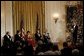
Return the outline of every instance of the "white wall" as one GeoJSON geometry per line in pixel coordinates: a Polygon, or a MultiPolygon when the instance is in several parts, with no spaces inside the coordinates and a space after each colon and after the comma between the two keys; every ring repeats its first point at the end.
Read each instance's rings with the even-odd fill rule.
{"type": "Polygon", "coordinates": [[[65,33],[66,27],[65,17],[66,15],[66,10],[65,9],[66,1],[46,1],[45,4],[45,26],[48,31],[50,34],[51,40],[52,42],[65,41],[66,37],[65,34],[66,36],[66,31],[65,33]],[[54,13],[58,13],[59,14],[59,18],[56,24],[55,23],[55,22],[52,16],[53,16],[54,13]]]}
{"type": "Polygon", "coordinates": [[[4,34],[5,36],[6,31],[9,31],[11,36],[13,36],[13,26],[12,22],[13,24],[12,19],[12,1],[1,1],[1,46],[2,44],[4,34]]]}

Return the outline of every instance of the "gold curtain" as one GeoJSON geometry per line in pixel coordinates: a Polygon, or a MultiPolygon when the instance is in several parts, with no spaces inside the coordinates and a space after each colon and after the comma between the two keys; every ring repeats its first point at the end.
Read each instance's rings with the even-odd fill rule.
{"type": "Polygon", "coordinates": [[[44,4],[45,4],[44,1],[14,1],[12,2],[13,12],[13,30],[15,35],[16,31],[20,29],[21,16],[22,17],[23,15],[24,22],[24,26],[25,32],[29,30],[29,32],[30,30],[33,35],[36,31],[36,27],[37,17],[37,12],[38,14],[38,19],[39,23],[38,24],[40,28],[41,33],[43,33],[45,28],[45,12],[44,7],[45,9],[44,4]]]}

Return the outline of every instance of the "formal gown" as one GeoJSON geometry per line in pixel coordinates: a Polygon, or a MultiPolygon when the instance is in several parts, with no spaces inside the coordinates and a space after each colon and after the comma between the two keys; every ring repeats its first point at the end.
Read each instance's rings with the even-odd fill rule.
{"type": "Polygon", "coordinates": [[[26,35],[26,38],[25,39],[27,40],[28,44],[32,45],[32,47],[35,47],[35,40],[30,36],[32,35],[26,35]]]}

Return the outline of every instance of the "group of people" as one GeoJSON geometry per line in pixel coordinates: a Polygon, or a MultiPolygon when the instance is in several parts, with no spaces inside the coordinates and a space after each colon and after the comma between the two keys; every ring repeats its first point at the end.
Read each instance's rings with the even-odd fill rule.
{"type": "MultiPolygon", "coordinates": [[[[73,56],[71,55],[75,56],[78,56],[83,55],[83,49],[82,51],[83,47],[82,45],[82,47],[78,45],[74,46],[76,45],[70,45],[66,42],[63,42],[63,48],[61,49],[59,49],[58,44],[53,44],[51,48],[44,52],[39,52],[38,55],[58,55],[69,56],[73,56]],[[71,48],[71,46],[72,46],[72,47],[71,48]]],[[[79,42],[79,44],[80,44],[80,43],[79,42]]]]}
{"type": "Polygon", "coordinates": [[[50,55],[48,54],[53,55],[57,55],[55,54],[60,55],[71,55],[76,51],[78,51],[74,54],[76,55],[77,54],[78,56],[80,50],[80,53],[84,54],[82,52],[82,48],[84,48],[80,45],[75,44],[77,43],[77,36],[78,26],[75,24],[74,23],[73,30],[73,40],[72,38],[73,41],[71,42],[74,42],[70,45],[69,46],[67,42],[64,42],[63,45],[63,49],[59,50],[58,44],[53,44],[50,40],[50,38],[49,33],[44,32],[42,36],[39,29],[38,29],[33,37],[30,31],[25,32],[27,33],[25,35],[24,30],[23,28],[21,31],[17,30],[16,34],[14,36],[14,41],[13,41],[11,36],[10,33],[11,32],[6,32],[6,35],[2,38],[4,38],[3,42],[2,51],[4,55],[14,55],[12,54],[17,55],[21,55],[19,54],[24,55],[50,55]]]}
{"type": "Polygon", "coordinates": [[[25,35],[24,30],[23,28],[22,31],[17,30],[16,34],[14,36],[14,41],[13,41],[11,36],[10,33],[11,32],[6,32],[5,36],[3,38],[3,46],[2,47],[4,55],[12,55],[10,54],[14,55],[12,54],[17,55],[17,53],[20,53],[24,55],[33,55],[37,53],[38,51],[37,50],[40,42],[41,43],[42,41],[42,44],[48,44],[50,41],[49,33],[43,33],[45,34],[41,35],[39,29],[37,31],[34,36],[36,37],[34,38],[33,38],[30,31],[27,31],[25,35]],[[21,53],[21,51],[22,51],[22,52],[21,53]]]}

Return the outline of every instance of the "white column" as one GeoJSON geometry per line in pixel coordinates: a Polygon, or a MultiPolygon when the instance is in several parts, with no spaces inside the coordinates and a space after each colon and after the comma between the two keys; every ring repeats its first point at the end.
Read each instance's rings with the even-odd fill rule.
{"type": "Polygon", "coordinates": [[[6,31],[9,31],[11,36],[13,36],[13,27],[12,14],[12,1],[1,1],[1,46],[3,43],[3,39],[2,41],[4,34],[5,36],[6,31]]]}

